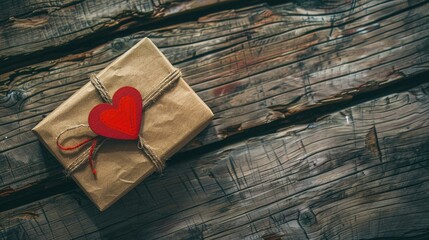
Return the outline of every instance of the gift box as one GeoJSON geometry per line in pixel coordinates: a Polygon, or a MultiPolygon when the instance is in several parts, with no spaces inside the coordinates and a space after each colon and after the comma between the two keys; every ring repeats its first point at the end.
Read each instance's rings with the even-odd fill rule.
{"type": "Polygon", "coordinates": [[[97,74],[86,84],[39,123],[33,131],[99,209],[103,211],[152,173],[157,170],[161,171],[166,160],[179,150],[208,125],[214,115],[207,106],[186,83],[182,78],[179,70],[175,68],[149,39],[145,38],[97,74]],[[141,96],[141,108],[136,107],[142,114],[134,114],[132,110],[137,105],[138,92],[141,96]],[[136,121],[141,122],[136,137],[135,133],[136,121]],[[104,132],[107,136],[99,136],[99,132],[104,132]],[[105,104],[111,104],[112,109],[100,109],[110,107],[105,104]],[[117,123],[116,129],[108,128],[117,123]],[[138,90],[137,94],[131,90],[138,90]]]}

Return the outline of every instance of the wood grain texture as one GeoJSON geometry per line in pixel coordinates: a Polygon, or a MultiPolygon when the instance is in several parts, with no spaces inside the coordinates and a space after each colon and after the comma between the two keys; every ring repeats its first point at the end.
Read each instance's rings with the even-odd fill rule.
{"type": "MultiPolygon", "coordinates": [[[[234,2],[234,0],[193,0],[189,1],[173,0],[57,0],[46,1],[34,0],[16,1],[12,0],[0,1],[0,63],[17,57],[21,60],[25,59],[25,55],[41,52],[48,50],[53,51],[60,46],[70,46],[69,44],[81,39],[106,36],[110,35],[114,32],[118,32],[139,26],[148,22],[171,16],[201,9],[227,2],[234,2]]],[[[65,48],[59,51],[66,51],[65,48]]]]}
{"type": "Polygon", "coordinates": [[[356,94],[373,90],[425,71],[428,67],[429,4],[425,1],[354,1],[352,5],[341,2],[309,4],[287,3],[275,6],[259,5],[242,9],[221,12],[202,17],[198,20],[116,39],[91,50],[25,67],[0,75],[0,190],[1,197],[62,173],[60,166],[40,145],[37,139],[30,131],[39,121],[75,91],[88,81],[88,74],[99,71],[119,55],[127,50],[143,37],[149,36],[176,66],[181,68],[186,80],[215,113],[215,118],[211,126],[192,142],[186,149],[198,147],[222,140],[236,134],[310,109],[351,99],[356,94]]]}
{"type": "Polygon", "coordinates": [[[383,238],[388,239],[421,239],[429,233],[429,167],[429,84],[425,84],[408,91],[386,96],[327,115],[314,122],[295,125],[265,136],[248,139],[192,158],[185,158],[171,163],[162,175],[153,175],[105,212],[100,213],[81,191],[77,189],[20,207],[0,214],[1,236],[7,239],[52,239],[56,238],[95,239],[102,237],[116,239],[144,238],[149,239],[353,239],[383,238]]]}

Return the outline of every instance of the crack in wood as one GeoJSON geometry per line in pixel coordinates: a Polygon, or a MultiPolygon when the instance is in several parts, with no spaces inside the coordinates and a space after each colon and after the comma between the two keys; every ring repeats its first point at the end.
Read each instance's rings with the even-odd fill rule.
{"type": "Polygon", "coordinates": [[[380,162],[383,162],[382,158],[382,154],[380,148],[378,140],[377,132],[375,126],[368,131],[368,132],[366,136],[365,143],[366,146],[370,151],[373,157],[377,158],[380,162]]]}

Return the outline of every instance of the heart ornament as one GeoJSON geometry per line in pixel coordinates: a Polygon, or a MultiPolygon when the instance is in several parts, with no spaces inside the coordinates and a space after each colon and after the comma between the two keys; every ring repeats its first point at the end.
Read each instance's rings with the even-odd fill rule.
{"type": "Polygon", "coordinates": [[[140,130],[141,120],[143,112],[142,99],[140,92],[136,89],[132,87],[127,86],[121,88],[116,91],[112,99],[112,104],[104,103],[96,105],[91,111],[88,118],[89,125],[93,132],[104,137],[123,140],[134,140],[138,139],[138,135],[140,130]]]}

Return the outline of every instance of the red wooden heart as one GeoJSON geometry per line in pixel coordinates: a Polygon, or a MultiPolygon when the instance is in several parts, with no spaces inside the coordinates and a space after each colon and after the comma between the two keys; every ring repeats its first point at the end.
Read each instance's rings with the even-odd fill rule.
{"type": "Polygon", "coordinates": [[[142,104],[142,97],[138,90],[132,87],[123,87],[117,90],[114,95],[112,100],[113,104],[103,103],[96,106],[91,110],[88,119],[89,125],[93,132],[102,136],[115,139],[128,140],[133,140],[137,139],[140,128],[143,107],[142,104]]]}

